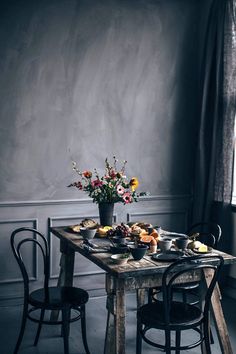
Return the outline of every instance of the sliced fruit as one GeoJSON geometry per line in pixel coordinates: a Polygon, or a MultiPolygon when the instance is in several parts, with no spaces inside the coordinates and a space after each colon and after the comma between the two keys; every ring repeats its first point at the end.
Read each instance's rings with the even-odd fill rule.
{"type": "MultiPolygon", "coordinates": [[[[157,244],[157,242],[155,238],[153,237],[150,242],[151,247],[152,246],[156,246],[157,244]]],[[[150,236],[151,236],[151,235],[150,234],[150,236]]]]}
{"type": "Polygon", "coordinates": [[[144,235],[140,237],[140,241],[145,243],[149,243],[153,240],[154,240],[153,236],[149,235],[144,235]]]}
{"type": "Polygon", "coordinates": [[[104,226],[106,227],[102,227],[98,228],[98,232],[100,236],[106,236],[108,230],[109,232],[109,230],[113,228],[109,226],[104,226]]]}
{"type": "Polygon", "coordinates": [[[110,226],[104,226],[103,229],[107,231],[113,228],[110,226]]]}
{"type": "Polygon", "coordinates": [[[198,247],[198,252],[203,252],[204,253],[208,251],[208,246],[204,244],[201,244],[199,248],[198,247]]]}
{"type": "Polygon", "coordinates": [[[150,235],[151,236],[152,236],[156,239],[160,238],[159,237],[159,236],[158,232],[154,229],[150,235]]]}
{"type": "Polygon", "coordinates": [[[143,229],[141,229],[141,231],[139,235],[140,235],[140,237],[149,235],[147,231],[143,229]]]}
{"type": "Polygon", "coordinates": [[[189,241],[188,248],[191,249],[197,249],[203,244],[199,241],[191,241],[190,243],[189,241]]]}

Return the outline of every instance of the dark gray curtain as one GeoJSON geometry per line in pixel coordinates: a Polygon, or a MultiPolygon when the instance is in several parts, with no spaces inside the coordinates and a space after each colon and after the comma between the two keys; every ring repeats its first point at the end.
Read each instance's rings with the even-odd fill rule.
{"type": "Polygon", "coordinates": [[[236,0],[212,0],[209,12],[205,36],[205,42],[203,50],[200,83],[200,117],[198,143],[197,147],[195,176],[193,198],[193,221],[207,221],[218,218],[214,214],[214,205],[219,203],[222,205],[229,203],[231,199],[232,185],[232,177],[234,134],[234,119],[236,111],[235,88],[236,63],[235,24],[235,4],[236,0]]]}

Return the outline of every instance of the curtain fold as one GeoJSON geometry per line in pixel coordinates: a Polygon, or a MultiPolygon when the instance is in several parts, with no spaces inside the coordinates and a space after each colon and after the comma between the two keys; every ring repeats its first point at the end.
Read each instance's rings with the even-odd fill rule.
{"type": "Polygon", "coordinates": [[[231,0],[227,2],[225,23],[224,30],[224,56],[223,69],[223,99],[222,132],[221,147],[220,149],[216,167],[216,177],[214,193],[214,200],[219,202],[228,203],[231,201],[232,193],[233,171],[234,141],[234,126],[236,110],[236,36],[235,15],[236,1],[231,0]]]}
{"type": "Polygon", "coordinates": [[[200,116],[198,142],[196,156],[196,165],[193,198],[193,221],[208,221],[211,217],[212,206],[215,201],[223,203],[229,203],[231,199],[234,132],[234,119],[236,110],[235,97],[235,59],[235,13],[235,0],[212,0],[208,18],[202,60],[200,82],[200,116]]]}

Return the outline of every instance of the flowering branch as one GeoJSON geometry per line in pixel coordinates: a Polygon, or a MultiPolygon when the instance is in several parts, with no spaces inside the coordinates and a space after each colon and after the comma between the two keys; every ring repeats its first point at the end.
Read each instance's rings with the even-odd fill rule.
{"type": "Polygon", "coordinates": [[[123,202],[124,204],[128,204],[133,202],[137,202],[139,197],[146,195],[146,192],[137,193],[136,190],[139,184],[137,177],[132,177],[129,181],[125,175],[125,170],[127,162],[125,159],[123,162],[122,168],[118,171],[117,164],[118,161],[114,155],[113,158],[113,164],[111,164],[106,157],[105,162],[105,174],[101,178],[96,168],[94,168],[94,175],[91,171],[87,170],[81,172],[77,167],[76,162],[72,161],[72,169],[79,175],[79,180],[70,184],[68,187],[74,187],[87,193],[93,200],[93,202],[99,203],[106,202],[110,202],[114,203],[119,202],[123,202]]]}

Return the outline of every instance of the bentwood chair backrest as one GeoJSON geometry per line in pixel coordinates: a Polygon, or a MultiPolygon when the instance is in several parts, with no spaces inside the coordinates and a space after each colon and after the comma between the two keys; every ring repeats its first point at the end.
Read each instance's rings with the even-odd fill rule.
{"type": "Polygon", "coordinates": [[[190,236],[195,233],[199,233],[199,240],[205,243],[209,246],[215,247],[216,249],[221,238],[222,232],[221,228],[217,223],[209,222],[199,222],[190,226],[186,232],[186,234],[190,236]]]}
{"type": "Polygon", "coordinates": [[[163,274],[162,285],[164,308],[165,324],[166,322],[167,326],[170,321],[170,314],[172,303],[172,286],[177,283],[180,282],[183,275],[187,273],[190,274],[203,271],[207,269],[213,271],[213,276],[207,289],[204,297],[205,301],[203,314],[207,315],[210,305],[210,300],[215,286],[218,279],[220,270],[224,262],[223,258],[221,256],[217,255],[202,256],[196,255],[197,256],[187,257],[179,260],[170,265],[163,274]]]}
{"type": "Polygon", "coordinates": [[[12,232],[10,241],[13,253],[20,268],[23,278],[24,284],[24,288],[25,296],[28,297],[29,293],[29,277],[26,265],[25,264],[25,258],[22,251],[24,247],[27,244],[31,243],[41,251],[43,261],[44,273],[44,281],[45,297],[45,301],[47,301],[48,295],[49,273],[50,262],[49,261],[49,250],[48,243],[45,237],[38,231],[31,228],[23,227],[17,229],[12,232]]]}

